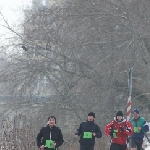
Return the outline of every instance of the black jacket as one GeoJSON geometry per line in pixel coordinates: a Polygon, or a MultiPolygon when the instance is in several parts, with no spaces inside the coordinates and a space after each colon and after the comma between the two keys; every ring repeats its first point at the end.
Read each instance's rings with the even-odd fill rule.
{"type": "MultiPolygon", "coordinates": [[[[42,127],[40,131],[40,133],[38,133],[37,138],[37,146],[40,148],[41,145],[45,145],[46,144],[46,140],[51,140],[55,141],[56,145],[56,148],[62,145],[64,141],[63,138],[63,136],[61,130],[57,127],[55,126],[51,128],[48,124],[46,127],[42,127]]],[[[55,149],[46,148],[45,146],[44,150],[53,150],[55,149]]]]}
{"type": "Polygon", "coordinates": [[[77,133],[74,133],[79,136],[80,136],[79,144],[80,143],[82,145],[95,145],[95,137],[100,138],[102,137],[102,134],[100,128],[97,124],[94,123],[94,121],[90,122],[91,121],[85,121],[87,122],[82,122],[80,125],[79,129],[77,129],[77,133]],[[92,134],[92,138],[84,138],[84,132],[90,132],[94,133],[95,131],[96,135],[97,136],[93,136],[92,134]]]}

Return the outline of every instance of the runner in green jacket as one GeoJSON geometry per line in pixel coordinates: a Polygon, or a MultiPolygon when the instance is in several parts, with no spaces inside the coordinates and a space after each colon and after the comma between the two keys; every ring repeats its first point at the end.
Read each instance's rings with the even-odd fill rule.
{"type": "Polygon", "coordinates": [[[130,121],[134,129],[134,133],[129,137],[129,142],[131,149],[132,150],[136,150],[137,147],[137,150],[142,150],[142,146],[143,142],[144,134],[149,131],[149,126],[147,122],[144,118],[140,116],[140,113],[138,109],[134,109],[133,112],[133,119],[132,117],[130,121]]]}

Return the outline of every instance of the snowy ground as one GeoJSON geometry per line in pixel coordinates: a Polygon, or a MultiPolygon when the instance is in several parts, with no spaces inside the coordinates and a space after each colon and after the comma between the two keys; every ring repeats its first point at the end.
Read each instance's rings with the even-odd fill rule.
{"type": "Polygon", "coordinates": [[[150,150],[150,143],[148,142],[146,142],[146,144],[144,148],[144,150],[150,150]]]}
{"type": "Polygon", "coordinates": [[[145,150],[150,150],[150,146],[149,145],[146,149],[145,147],[145,150]]]}

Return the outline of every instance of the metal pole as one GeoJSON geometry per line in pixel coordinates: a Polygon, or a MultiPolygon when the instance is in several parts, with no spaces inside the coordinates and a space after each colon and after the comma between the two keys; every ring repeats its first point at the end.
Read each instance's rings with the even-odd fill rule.
{"type": "Polygon", "coordinates": [[[130,119],[131,113],[131,102],[132,88],[132,72],[133,68],[131,68],[129,69],[128,80],[128,95],[127,108],[127,121],[131,120],[130,119]]]}
{"type": "MultiPolygon", "coordinates": [[[[132,72],[133,68],[129,68],[128,79],[128,94],[127,107],[127,121],[131,120],[130,119],[131,113],[131,102],[132,88],[132,72]]],[[[128,140],[127,146],[127,150],[131,149],[130,148],[129,145],[129,141],[128,140]]]]}

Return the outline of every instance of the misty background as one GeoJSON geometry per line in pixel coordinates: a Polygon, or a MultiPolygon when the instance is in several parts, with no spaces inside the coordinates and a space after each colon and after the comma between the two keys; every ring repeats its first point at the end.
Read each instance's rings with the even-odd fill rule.
{"type": "MultiPolygon", "coordinates": [[[[1,137],[0,149],[19,150],[26,150],[28,149],[37,150],[36,141],[36,137],[41,127],[46,125],[48,116],[53,115],[57,117],[57,124],[63,132],[65,143],[59,148],[63,150],[73,150],[79,147],[78,139],[74,139],[74,134],[80,123],[86,119],[89,112],[92,111],[96,113],[95,121],[100,127],[103,133],[106,124],[113,119],[118,110],[122,110],[126,118],[128,91],[128,72],[130,67],[134,67],[133,68],[132,109],[138,108],[145,119],[150,122],[150,40],[150,0],[144,0],[71,0],[31,0],[30,2],[20,5],[16,8],[12,10],[16,16],[14,22],[9,20],[9,15],[4,15],[3,7],[0,7],[0,25],[2,28],[1,32],[0,47],[0,117],[1,127],[0,131],[1,137]]],[[[96,140],[95,150],[109,150],[109,138],[103,134],[103,138],[96,140]]]]}

